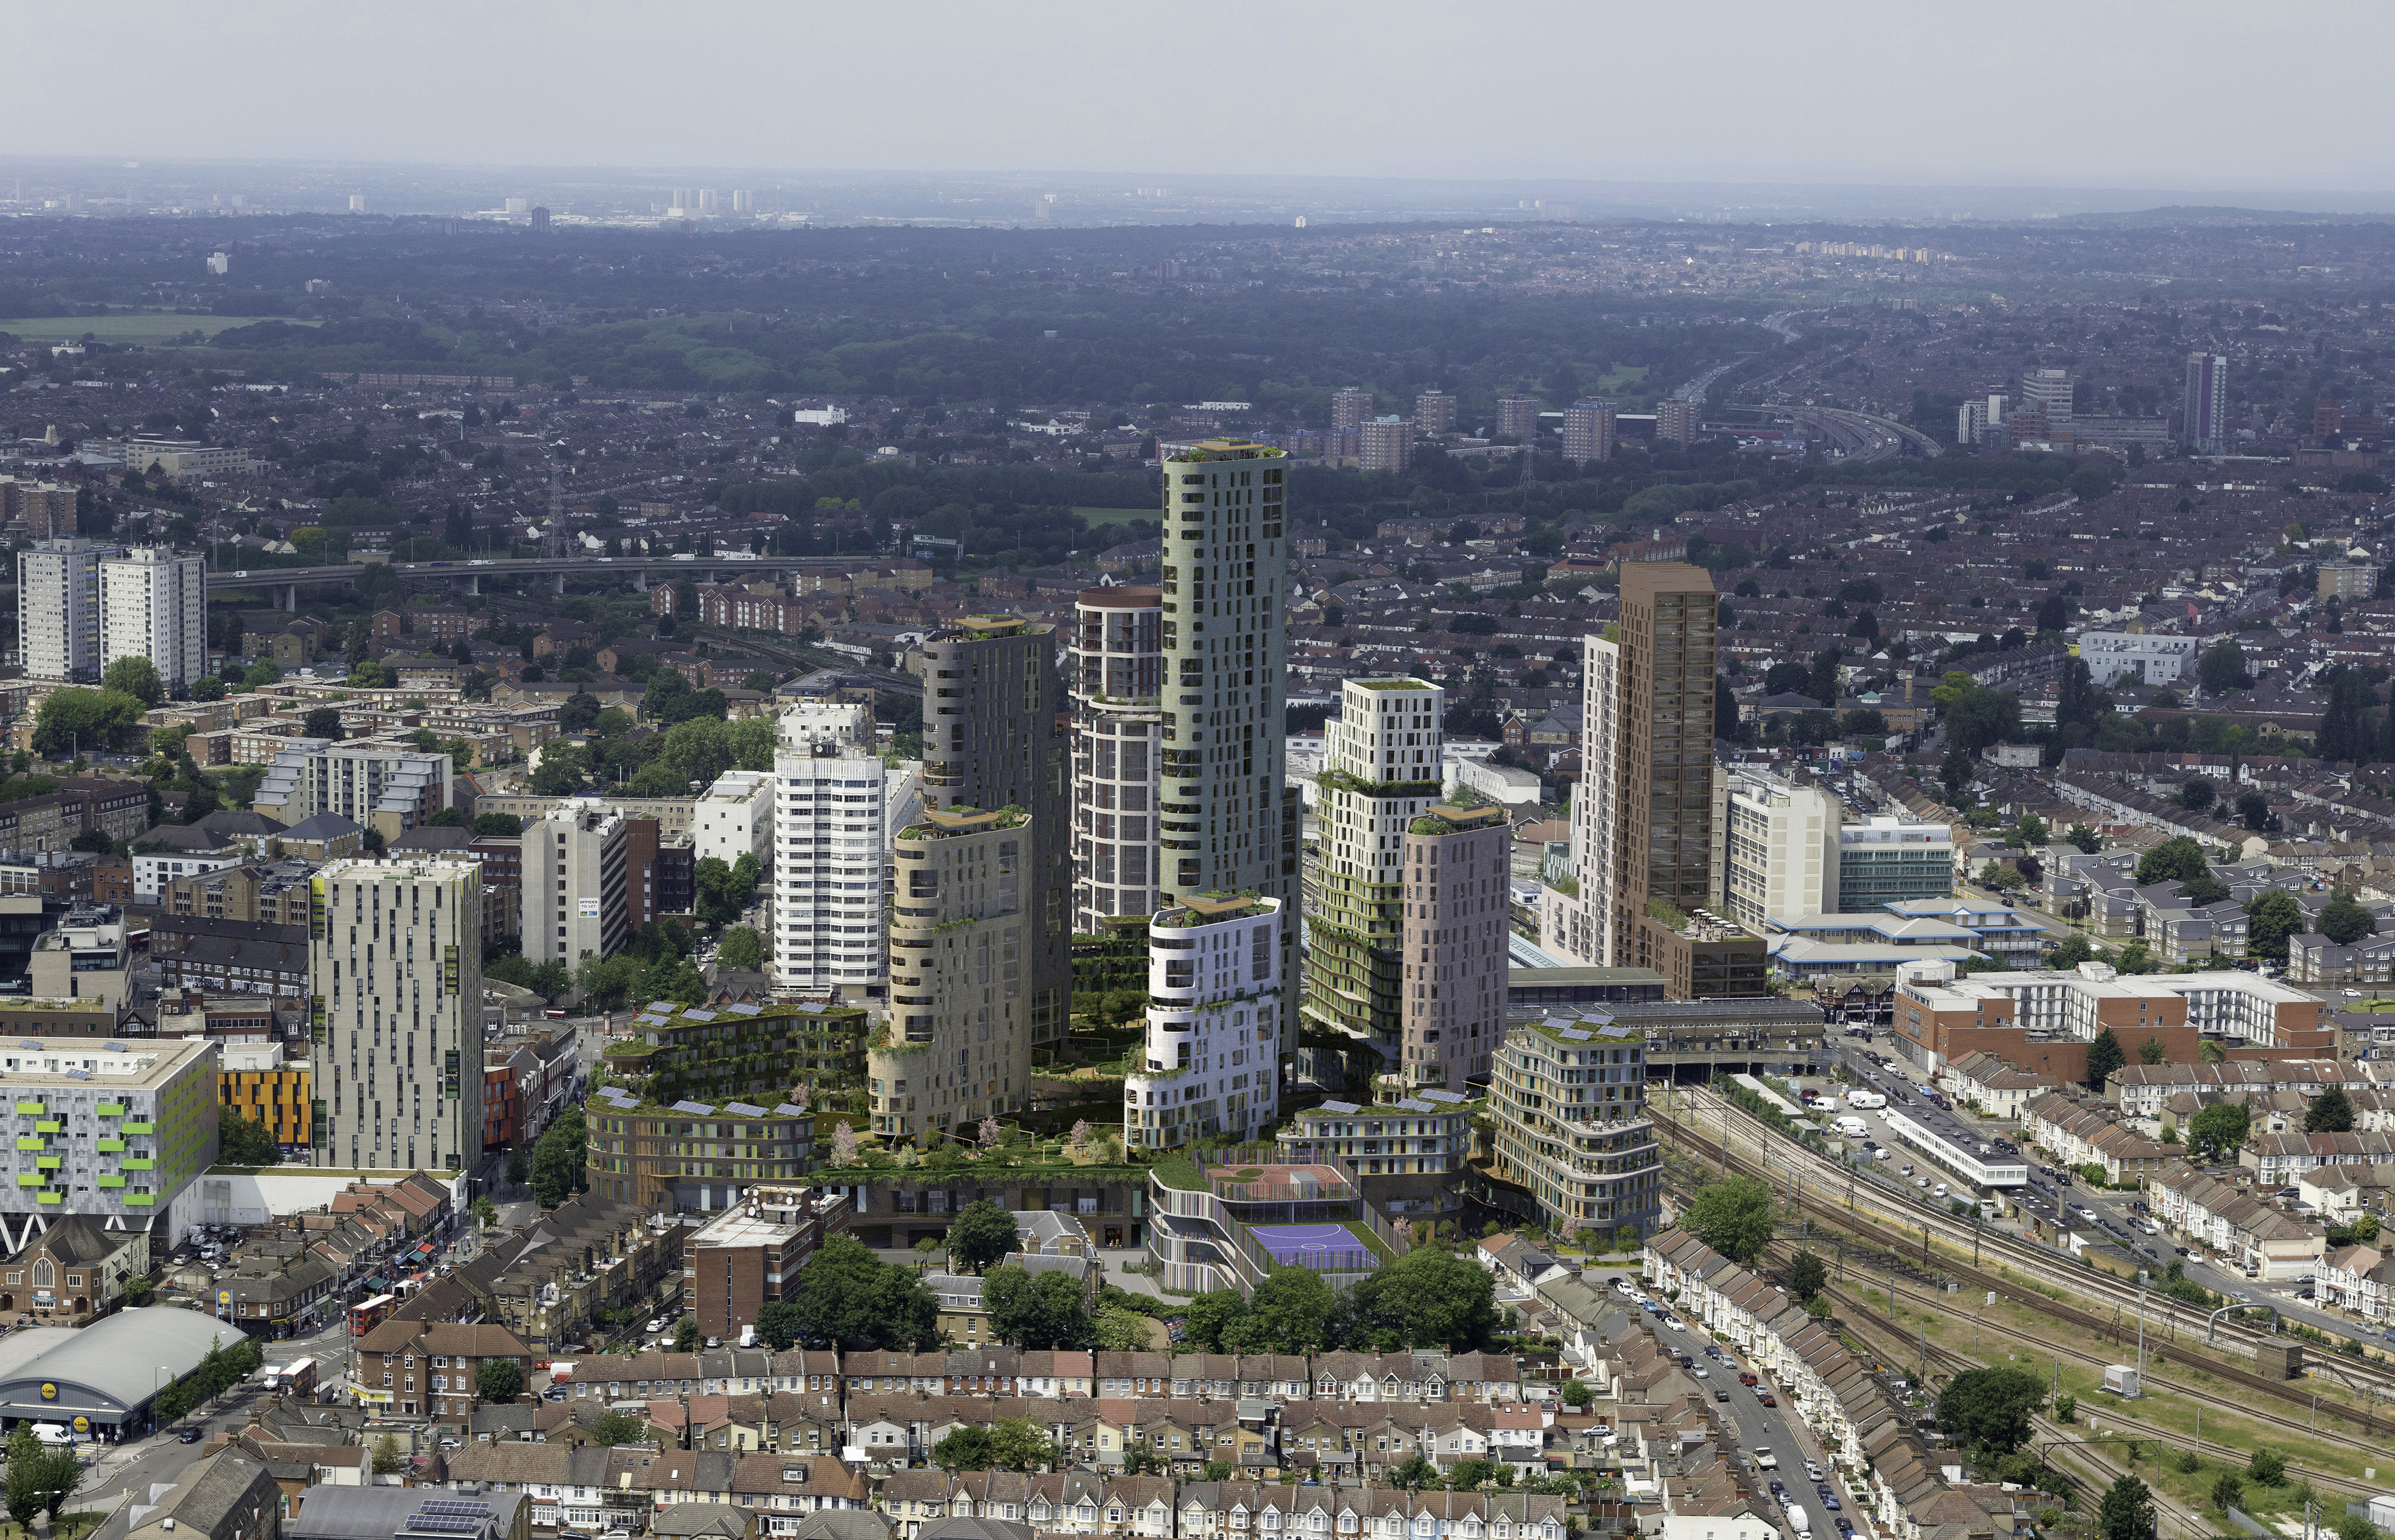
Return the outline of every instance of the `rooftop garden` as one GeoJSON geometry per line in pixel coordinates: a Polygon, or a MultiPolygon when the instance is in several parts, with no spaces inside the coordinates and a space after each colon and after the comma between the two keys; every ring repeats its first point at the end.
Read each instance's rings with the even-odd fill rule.
{"type": "Polygon", "coordinates": [[[903,840],[948,837],[983,832],[989,830],[1016,828],[1027,822],[1028,815],[1025,809],[1012,804],[994,810],[985,810],[960,804],[948,809],[926,808],[922,815],[923,821],[902,830],[897,837],[903,840]]]}
{"type": "Polygon", "coordinates": [[[1374,690],[1426,690],[1431,687],[1425,681],[1410,678],[1356,680],[1347,682],[1360,688],[1374,690]]]}
{"type": "Polygon", "coordinates": [[[1316,777],[1317,786],[1326,790],[1344,790],[1367,796],[1394,798],[1434,797],[1439,793],[1439,782],[1436,780],[1406,782],[1370,782],[1336,768],[1326,768],[1316,777]]]}

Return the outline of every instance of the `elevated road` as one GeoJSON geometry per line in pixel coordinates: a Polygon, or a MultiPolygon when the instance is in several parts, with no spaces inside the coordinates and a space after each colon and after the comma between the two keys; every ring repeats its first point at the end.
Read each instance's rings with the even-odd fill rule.
{"type": "MultiPolygon", "coordinates": [[[[481,578],[502,576],[550,577],[562,586],[568,574],[591,578],[628,574],[642,588],[650,578],[661,574],[717,582],[731,572],[785,574],[804,569],[849,565],[860,559],[854,556],[683,557],[666,556],[496,558],[484,560],[379,564],[405,580],[451,582],[470,591],[478,591],[481,578]]],[[[278,607],[296,610],[296,591],[299,586],[353,583],[369,566],[366,563],[300,567],[269,567],[209,571],[206,586],[211,593],[262,589],[273,594],[278,607]]]]}
{"type": "Polygon", "coordinates": [[[1889,418],[1853,410],[1806,406],[1792,406],[1783,408],[1799,420],[1822,431],[1848,460],[1875,461],[1898,458],[1909,450],[1928,458],[1942,453],[1943,445],[1924,432],[1889,418]]]}

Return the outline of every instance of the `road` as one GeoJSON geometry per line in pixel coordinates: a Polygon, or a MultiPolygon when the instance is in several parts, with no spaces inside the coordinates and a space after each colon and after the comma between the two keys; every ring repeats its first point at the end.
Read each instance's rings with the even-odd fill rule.
{"type": "MultiPolygon", "coordinates": [[[[557,558],[505,558],[387,564],[390,571],[407,578],[454,580],[513,575],[549,576],[638,573],[713,576],[734,571],[776,573],[805,568],[853,564],[859,558],[832,556],[763,556],[722,557],[627,556],[611,558],[581,555],[557,558]]],[[[365,570],[365,563],[297,567],[268,567],[209,571],[206,584],[211,591],[302,584],[351,582],[365,570]]]]}
{"type": "Polygon", "coordinates": [[[1799,420],[1824,432],[1846,460],[1875,461],[1898,458],[1910,448],[1927,458],[1942,453],[1942,445],[1927,435],[1892,418],[1859,411],[1810,406],[1790,406],[1781,408],[1799,420]]]}

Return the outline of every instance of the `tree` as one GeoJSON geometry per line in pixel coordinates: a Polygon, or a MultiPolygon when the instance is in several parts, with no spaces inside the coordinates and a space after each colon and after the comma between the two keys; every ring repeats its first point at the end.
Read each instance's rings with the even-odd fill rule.
{"type": "Polygon", "coordinates": [[[2011,1366],[1968,1370],[1957,1374],[1938,1396],[1938,1418],[1950,1436],[1967,1447],[2008,1454],[2018,1449],[2030,1435],[2032,1417],[2044,1402],[2045,1387],[2035,1374],[2011,1366]]]}
{"type": "Polygon", "coordinates": [[[2066,936],[2048,956],[2045,965],[2054,969],[2071,969],[2094,957],[2094,949],[2085,934],[2074,931],[2066,936]]]}
{"type": "Polygon", "coordinates": [[[11,1520],[29,1534],[32,1521],[42,1507],[43,1449],[29,1422],[21,1422],[7,1440],[7,1467],[5,1491],[0,1496],[11,1520]]]}
{"type": "Polygon", "coordinates": [[[505,837],[518,837],[523,831],[522,818],[514,815],[491,813],[478,815],[474,821],[473,831],[477,836],[505,837]]]}
{"type": "Polygon", "coordinates": [[[2066,843],[2072,844],[2084,854],[2097,854],[2102,849],[2102,836],[2091,827],[2084,823],[2073,823],[2064,836],[2066,843]]]}
{"type": "Polygon", "coordinates": [[[2137,885],[2143,886],[2163,883],[2185,883],[2211,875],[2202,847],[2190,836],[2177,836],[2165,841],[2150,850],[2139,861],[2134,879],[2137,885]]]}
{"type": "Polygon", "coordinates": [[[1452,1351],[1466,1350],[1480,1344],[1496,1326],[1492,1275],[1450,1252],[1420,1248],[1367,1276],[1351,1291],[1346,1302],[1354,1330],[1381,1348],[1445,1347],[1452,1351]]]}
{"type": "Polygon", "coordinates": [[[2087,1055],[2087,1085],[2092,1089],[2101,1089],[2110,1074],[2124,1067],[2126,1060],[2122,1045],[2110,1027],[2101,1029],[2090,1042],[2087,1055]]]}
{"type": "Polygon", "coordinates": [[[1788,1273],[1789,1285],[1801,1300],[1809,1301],[1822,1291],[1828,1280],[1827,1267],[1818,1255],[1807,1250],[1801,1250],[1792,1258],[1788,1273]]]}
{"type": "Polygon", "coordinates": [[[2033,813],[2023,813],[2018,820],[2014,833],[2018,842],[2026,848],[2047,844],[2051,835],[2050,826],[2041,817],[2033,813]]]}
{"type": "Polygon", "coordinates": [[[2148,1486],[2134,1475],[2125,1474],[2118,1478],[2106,1492],[2099,1507],[2097,1530],[2103,1540],[2148,1540],[2154,1532],[2154,1512],[2148,1486]]]}
{"type": "Polygon", "coordinates": [[[127,655],[117,658],[109,664],[102,674],[101,684],[103,691],[116,691],[136,697],[141,700],[145,709],[155,706],[165,693],[156,667],[146,656],[127,655]]]}
{"type": "Polygon", "coordinates": [[[476,1396],[482,1401],[495,1404],[508,1404],[517,1400],[525,1387],[523,1366],[510,1358],[490,1358],[480,1361],[474,1372],[476,1396]]]}
{"type": "Polygon", "coordinates": [[[536,1199],[543,1208],[554,1208],[572,1193],[587,1188],[585,1113],[580,1106],[570,1106],[544,1132],[536,1145],[531,1163],[531,1182],[536,1199]]]}
{"type": "Polygon", "coordinates": [[[1768,1244],[1772,1234],[1771,1190],[1763,1181],[1749,1177],[1731,1177],[1707,1184],[1700,1189],[1683,1216],[1683,1224],[1716,1253],[1750,1267],[1768,1244]]]}
{"type": "Polygon", "coordinates": [[[1012,1214],[992,1200],[981,1199],[967,1205],[951,1225],[947,1234],[947,1251],[956,1264],[980,1275],[1016,1248],[1016,1233],[1012,1214]]]}
{"type": "Polygon", "coordinates": [[[2143,1065],[2161,1065],[2166,1062],[2167,1049],[2158,1036],[2150,1036],[2139,1047],[2138,1053],[2139,1062],[2143,1065]]]}
{"type": "Polygon", "coordinates": [[[1585,1382],[1576,1378],[1567,1382],[1562,1390],[1562,1398],[1566,1405],[1575,1410],[1584,1408],[1594,1401],[1594,1392],[1585,1382]]]}
{"type": "Polygon", "coordinates": [[[2250,832],[2269,832],[2276,820],[2270,811],[2267,797],[2258,790],[2248,790],[2240,793],[2236,798],[2235,806],[2238,818],[2250,832]]]}
{"type": "Polygon", "coordinates": [[[1250,1316],[1263,1334],[1265,1345],[1261,1350],[1286,1353],[1319,1352],[1330,1346],[1326,1332],[1336,1303],[1332,1289],[1318,1270],[1303,1267],[1277,1265],[1256,1289],[1250,1316]]]}
{"type": "Polygon", "coordinates": [[[931,1350],[941,1344],[938,1297],[906,1267],[883,1264],[853,1236],[839,1235],[825,1241],[801,1272],[796,1298],[800,1338],[810,1346],[834,1346],[842,1350],[931,1350]]]}
{"type": "Polygon", "coordinates": [[[2348,1095],[2341,1087],[2332,1085],[2313,1099],[2306,1109],[2303,1128],[2306,1133],[2339,1133],[2352,1131],[2355,1121],[2355,1115],[2348,1095]]]}
{"type": "Polygon", "coordinates": [[[685,1315],[681,1319],[676,1327],[673,1339],[674,1350],[678,1352],[694,1352],[700,1345],[701,1335],[695,1315],[685,1315]]]}
{"type": "Polygon", "coordinates": [[[70,842],[70,848],[75,851],[108,854],[115,849],[115,842],[102,830],[95,828],[84,830],[73,837],[70,842]]]}
{"type": "Polygon", "coordinates": [[[2250,1110],[2244,1104],[2222,1102],[2202,1107],[2189,1122],[2187,1137],[2190,1154],[2198,1160],[2229,1158],[2244,1144],[2250,1131],[2250,1110]]]}
{"type": "Polygon", "coordinates": [[[2322,909],[2316,923],[2319,933],[2336,945],[2349,945],[2364,936],[2375,935],[2377,927],[2375,918],[2355,899],[2349,892],[2338,890],[2322,909]]]}
{"type": "Polygon", "coordinates": [[[272,1166],[281,1163],[281,1148],[270,1131],[259,1122],[228,1109],[220,1115],[218,1160],[228,1165],[251,1167],[272,1166]]]}
{"type": "Polygon", "coordinates": [[[2025,890],[2028,885],[2027,880],[2016,870],[1991,859],[1985,863],[1977,879],[1981,885],[2001,892],[2014,892],[2025,890]]]}
{"type": "Polygon", "coordinates": [[[2243,1479],[2234,1471],[2223,1469],[2216,1473],[2210,1486],[2209,1496],[2211,1506],[2226,1514],[2227,1510],[2241,1505],[2243,1499],[2243,1479]]]}
{"type": "Polygon", "coordinates": [[[375,1442],[371,1458],[374,1471],[378,1475],[395,1474],[401,1470],[406,1462],[393,1433],[386,1432],[375,1442]]]}
{"type": "Polygon", "coordinates": [[[530,1169],[528,1161],[520,1147],[509,1150],[505,1169],[507,1181],[512,1186],[521,1187],[528,1181],[530,1169]]]}
{"type": "Polygon", "coordinates": [[[2225,639],[2203,652],[2198,659],[2198,676],[2203,688],[2207,694],[2219,695],[2234,689],[2250,687],[2252,682],[2247,670],[2247,659],[2242,648],[2234,639],[2225,639]]]}
{"type": "Polygon", "coordinates": [[[88,1471],[75,1448],[68,1447],[46,1449],[37,1467],[41,1508],[54,1526],[61,1508],[83,1486],[88,1471]]]}
{"type": "Polygon", "coordinates": [[[719,947],[718,961],[721,967],[761,970],[764,962],[761,939],[753,928],[746,926],[734,926],[725,930],[719,947]]]}
{"type": "Polygon", "coordinates": [[[318,707],[307,712],[302,721],[302,735],[309,737],[338,741],[344,737],[339,710],[332,707],[318,707]]]}
{"type": "Polygon", "coordinates": [[[941,1440],[930,1452],[933,1464],[951,1472],[965,1470],[987,1470],[993,1462],[990,1429],[976,1426],[966,1426],[958,1428],[941,1440]]]}
{"type": "Polygon", "coordinates": [[[1052,1463],[1055,1454],[1054,1443],[1039,1426],[1026,1416],[998,1418],[989,1430],[991,1464],[998,1468],[1025,1471],[1052,1463]]]}
{"type": "Polygon", "coordinates": [[[2269,1446],[2256,1446],[2251,1454],[2246,1474],[2249,1479],[2263,1486],[2275,1487],[2284,1482],[2286,1464],[2283,1454],[2269,1446]]]}
{"type": "Polygon", "coordinates": [[[2293,895],[2282,890],[2274,889],[2256,896],[2246,907],[2249,922],[2248,955],[2284,962],[2288,955],[2290,938],[2303,930],[2304,921],[2300,905],[2293,895]]]}
{"type": "Polygon", "coordinates": [[[2182,784],[2177,799],[2181,805],[2190,811],[2201,812],[2212,806],[2217,795],[2216,787],[2207,778],[2197,775],[2182,784]]]}
{"type": "Polygon", "coordinates": [[[1976,777],[1976,767],[1970,755],[1957,743],[1949,749],[1940,764],[1939,778],[1948,792],[1950,801],[1960,801],[1976,777]]]}
{"type": "Polygon", "coordinates": [[[1092,1347],[1099,1351],[1144,1351],[1152,1349],[1153,1340],[1148,1330],[1149,1318],[1118,1306],[1103,1308],[1092,1322],[1092,1347]]]}
{"type": "Polygon", "coordinates": [[[47,759],[66,759],[80,753],[112,746],[146,709],[139,697],[120,691],[71,688],[55,691],[45,699],[37,714],[33,750],[47,759]]]}
{"type": "Polygon", "coordinates": [[[1402,1462],[1387,1469],[1386,1478],[1392,1488],[1416,1489],[1439,1487],[1442,1479],[1438,1468],[1417,1451],[1402,1462]]]}
{"type": "Polygon", "coordinates": [[[999,1341],[1030,1350],[1078,1349],[1088,1347],[1092,1325],[1082,1307],[1080,1292],[1074,1280],[1063,1272],[1033,1272],[1019,1267],[999,1267],[983,1276],[983,1300],[991,1316],[991,1331],[999,1341]]]}
{"type": "Polygon", "coordinates": [[[1224,1333],[1228,1326],[1246,1313],[1248,1301],[1237,1289],[1226,1289],[1198,1294],[1191,1298],[1184,1311],[1184,1342],[1193,1350],[1221,1352],[1224,1333]]]}

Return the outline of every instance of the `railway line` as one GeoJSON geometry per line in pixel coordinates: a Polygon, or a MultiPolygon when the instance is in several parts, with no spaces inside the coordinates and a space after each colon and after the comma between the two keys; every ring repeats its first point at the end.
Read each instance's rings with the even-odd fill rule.
{"type": "MultiPolygon", "coordinates": [[[[1701,1088],[1674,1088],[1674,1103],[1664,1107],[1649,1104],[1658,1124],[1686,1141],[1719,1152],[1722,1138],[1715,1132],[1727,1128],[1735,1159],[1747,1161],[1751,1173],[1785,1187],[1793,1180],[1800,1193],[1840,1191],[1847,1210],[1868,1211],[1912,1231],[1904,1243],[1921,1250],[1925,1258],[1927,1241],[1992,1257],[2032,1281],[2124,1308],[2147,1311],[2148,1320],[2161,1322],[2168,1333],[2206,1334],[2211,1312],[2071,1260],[2063,1255],[1885,1187],[1878,1178],[1813,1153],[1777,1135],[1753,1115],[1701,1088]],[[1675,1112],[1678,1098],[1687,1098],[1692,1115],[1683,1118],[1675,1112]],[[1737,1145],[1752,1147],[1761,1159],[1734,1154],[1737,1145]]],[[[2395,1401],[2395,1374],[2383,1366],[2336,1355],[2334,1372],[2353,1386],[2395,1401]]],[[[2212,1334],[2215,1346],[2252,1356],[2263,1342],[2278,1338],[2277,1331],[2224,1320],[2212,1334]]]]}
{"type": "MultiPolygon", "coordinates": [[[[2087,1333],[2091,1342],[2110,1339],[2117,1322],[2063,1301],[2042,1290],[2024,1288],[2019,1275],[1948,1257],[1936,1260],[1938,1270],[1963,1286],[2019,1303],[2052,1320],[2087,1333]]],[[[1820,1191],[1806,1191],[1800,1185],[1795,1200],[1798,1210],[1886,1247],[1898,1255],[1911,1255],[1921,1241],[1875,1219],[1860,1205],[1850,1207],[1820,1191]]],[[[2353,1373],[2362,1366],[2337,1365],[2368,1398],[2362,1404],[2332,1402],[2348,1420],[2359,1420],[2367,1438],[2382,1442],[2395,1428],[2395,1422],[2375,1403],[2388,1395],[2383,1377],[2353,1373]]],[[[2311,1391],[2295,1388],[2299,1382],[2283,1380],[2229,1363],[2212,1361],[2202,1365],[2206,1373],[2243,1391],[2309,1407],[2314,1403],[2311,1391]]],[[[2148,1331],[2161,1331],[2166,1352],[2183,1329],[2193,1336],[2205,1323],[2205,1313],[2185,1308],[2165,1296],[2147,1295],[2148,1331]]],[[[2055,1274],[2054,1267],[2014,1244],[1981,1236],[1983,1249],[2033,1279],[2055,1274]]],[[[2107,1276],[2083,1268],[2061,1279],[2071,1291],[2118,1306],[2133,1303],[2138,1291],[2128,1287],[2129,1299],[2106,1296],[2098,1282],[2107,1276]]],[[[1694,1138],[1675,1121],[1658,1113],[1658,1122],[1696,1152],[1723,1158],[1723,1146],[1694,1138]]],[[[2190,1387],[2177,1387],[2193,1399],[2207,1400],[2241,1415],[2256,1415],[2251,1398],[2231,1402],[2190,1387]]],[[[1730,1148],[1725,1158],[1740,1174],[1771,1178],[1762,1162],[1730,1148]]],[[[2216,1348],[2250,1353],[2260,1345],[2261,1334],[2247,1329],[2248,1343],[2215,1343],[2216,1348]]],[[[1925,1210],[1905,1221],[1916,1227],[1936,1217],[1925,1210]]],[[[1965,1226],[1959,1239],[1967,1245],[1974,1237],[1965,1226]]],[[[2306,1434],[2345,1442],[2339,1435],[2306,1434]]],[[[2290,1418],[2283,1426],[2299,1428],[2290,1418]]]]}

